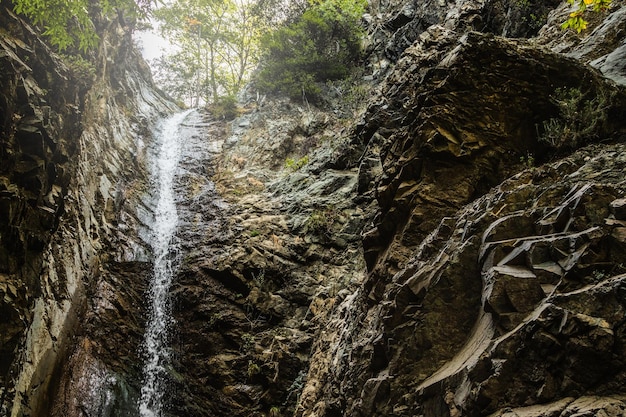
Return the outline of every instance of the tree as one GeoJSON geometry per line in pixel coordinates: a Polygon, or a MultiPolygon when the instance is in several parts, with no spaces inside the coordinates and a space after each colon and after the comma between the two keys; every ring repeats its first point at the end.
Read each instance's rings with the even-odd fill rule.
{"type": "Polygon", "coordinates": [[[258,89],[266,92],[287,94],[293,98],[306,97],[315,100],[319,94],[318,82],[341,79],[347,76],[352,65],[356,64],[360,55],[360,46],[363,32],[359,22],[367,4],[367,0],[313,0],[300,16],[292,21],[288,21],[282,26],[262,38],[262,47],[263,51],[261,67],[254,81],[258,89]]]}
{"type": "Polygon", "coordinates": [[[587,28],[588,23],[583,16],[588,8],[592,8],[594,12],[604,11],[610,6],[611,0],[566,0],[571,4],[577,6],[576,10],[570,14],[567,20],[562,25],[563,30],[569,28],[575,30],[579,33],[583,30],[587,28]]]}
{"type": "MultiPolygon", "coordinates": [[[[258,53],[258,41],[261,25],[253,12],[254,4],[244,0],[177,0],[155,11],[155,15],[160,22],[163,35],[167,36],[178,49],[174,54],[178,58],[177,65],[166,65],[158,69],[172,79],[180,80],[181,83],[193,84],[196,93],[192,103],[197,106],[200,102],[215,103],[220,97],[236,94],[248,80],[249,74],[256,64],[258,53]]],[[[174,89],[165,87],[166,91],[178,98],[183,98],[176,93],[186,89],[181,86],[174,89]]],[[[166,64],[167,58],[161,61],[166,64]]]]}
{"type": "Polygon", "coordinates": [[[50,43],[62,51],[70,47],[77,47],[83,51],[91,49],[97,45],[99,39],[91,16],[98,12],[108,16],[112,15],[116,10],[121,10],[128,16],[138,17],[146,16],[150,9],[152,0],[106,0],[97,2],[88,0],[12,0],[15,12],[23,15],[30,19],[34,25],[41,27],[44,35],[49,39],[50,43]]]}

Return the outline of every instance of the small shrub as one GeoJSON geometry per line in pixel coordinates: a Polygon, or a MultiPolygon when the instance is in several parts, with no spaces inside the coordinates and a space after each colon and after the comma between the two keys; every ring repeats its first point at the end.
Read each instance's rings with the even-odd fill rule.
{"type": "Polygon", "coordinates": [[[329,238],[332,232],[332,227],[337,220],[338,215],[337,211],[334,207],[330,206],[324,209],[318,209],[314,210],[304,224],[304,229],[305,233],[314,233],[329,238]]]}
{"type": "Polygon", "coordinates": [[[222,317],[220,313],[212,313],[209,318],[208,323],[207,323],[209,328],[216,328],[219,323],[222,317]]]}
{"type": "Polygon", "coordinates": [[[597,132],[606,123],[608,118],[607,109],[611,99],[601,91],[594,97],[590,99],[577,88],[557,88],[551,98],[559,111],[559,117],[549,119],[537,126],[539,141],[555,149],[572,149],[588,143],[597,136],[597,132]]]}
{"type": "Polygon", "coordinates": [[[287,158],[285,161],[285,168],[293,172],[300,170],[303,167],[309,162],[309,157],[305,155],[301,158],[297,160],[295,160],[292,158],[287,158]]]}
{"type": "Polygon", "coordinates": [[[209,108],[212,113],[216,118],[226,120],[231,120],[239,115],[239,111],[237,105],[237,98],[233,95],[229,95],[227,96],[219,97],[216,102],[209,106],[209,108]]]}
{"type": "Polygon", "coordinates": [[[528,35],[536,34],[547,21],[547,15],[551,8],[549,4],[542,0],[517,0],[516,4],[521,14],[521,20],[528,29],[528,35]]]}
{"type": "Polygon", "coordinates": [[[242,334],[241,339],[242,339],[240,349],[241,347],[241,351],[245,353],[251,351],[254,346],[256,342],[256,340],[255,336],[249,333],[246,333],[242,334]]]}
{"type": "Polygon", "coordinates": [[[248,362],[247,375],[249,379],[256,375],[258,375],[261,371],[261,370],[260,366],[251,360],[248,362]]]}

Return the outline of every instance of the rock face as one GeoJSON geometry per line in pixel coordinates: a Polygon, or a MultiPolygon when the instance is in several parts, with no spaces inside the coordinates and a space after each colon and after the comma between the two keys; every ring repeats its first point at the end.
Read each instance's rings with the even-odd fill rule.
{"type": "MultiPolygon", "coordinates": [[[[177,329],[173,347],[173,371],[169,399],[171,415],[204,416],[227,415],[244,416],[287,415],[292,413],[305,380],[311,346],[329,311],[345,294],[339,291],[347,286],[355,286],[363,277],[364,271],[358,234],[366,215],[356,204],[357,171],[336,165],[334,169],[320,171],[302,162],[299,168],[285,168],[285,158],[300,159],[325,135],[330,135],[331,115],[320,112],[312,113],[290,102],[272,102],[234,122],[230,127],[203,114],[189,124],[189,129],[199,129],[185,144],[178,178],[180,227],[178,235],[182,260],[173,291],[174,315],[177,329]]],[[[339,147],[343,139],[330,137],[319,151],[321,160],[335,161],[330,146],[339,147]]]]}
{"type": "Polygon", "coordinates": [[[74,415],[90,410],[88,415],[104,415],[105,398],[94,398],[94,383],[114,384],[109,376],[117,372],[129,372],[136,365],[137,347],[142,335],[141,295],[145,265],[150,260],[143,237],[150,218],[150,204],[147,198],[145,158],[150,140],[149,124],[160,114],[174,108],[152,90],[149,74],[132,48],[129,32],[120,21],[102,22],[102,49],[93,56],[93,62],[83,62],[85,68],[99,69],[94,76],[79,73],[75,63],[67,64],[49,50],[29,25],[11,13],[3,1],[0,17],[3,29],[0,39],[0,55],[3,69],[0,107],[3,120],[0,157],[0,412],[3,416],[74,415]],[[107,61],[117,62],[116,67],[107,67],[107,61]],[[69,365],[62,367],[71,353],[69,365]]]}
{"type": "MultiPolygon", "coordinates": [[[[181,258],[172,288],[173,323],[165,416],[487,416],[622,415],[626,409],[624,333],[626,264],[626,98],[623,61],[625,3],[618,0],[581,35],[556,30],[568,10],[558,2],[505,0],[463,1],[371,1],[368,17],[367,72],[362,88],[371,95],[363,107],[340,102],[349,95],[336,86],[325,110],[276,98],[245,103],[242,116],[229,123],[195,111],[186,122],[182,158],[175,180],[179,225],[175,242],[181,258]]],[[[7,11],[1,15],[3,31],[0,37],[2,129],[0,160],[0,414],[15,416],[136,416],[141,374],[141,344],[145,323],[145,288],[152,262],[148,239],[153,207],[148,170],[153,151],[151,128],[158,117],[175,109],[154,91],[122,21],[98,22],[104,45],[92,58],[97,76],[83,78],[45,47],[28,25],[7,11]]]]}
{"type": "Polygon", "coordinates": [[[325,379],[332,381],[320,391],[346,393],[336,397],[324,393],[315,403],[327,405],[316,413],[332,415],[327,404],[335,404],[346,415],[507,415],[511,408],[522,408],[513,415],[555,415],[581,400],[594,416],[603,408],[608,415],[618,415],[613,409],[623,409],[621,380],[624,372],[622,337],[624,258],[623,222],[614,208],[620,206],[624,193],[624,145],[602,147],[592,146],[558,162],[522,172],[448,218],[444,217],[434,231],[425,238],[404,267],[384,283],[372,273],[364,288],[340,306],[344,317],[330,322],[352,338],[335,340],[332,356],[338,361],[325,379]],[[545,404],[533,409],[536,414],[525,414],[523,406],[545,404]],[[347,358],[339,353],[352,352],[347,358]],[[604,172],[598,183],[598,171],[604,172]],[[594,397],[593,401],[579,397],[594,397]]]}
{"type": "MultiPolygon", "coordinates": [[[[557,43],[555,32],[544,29],[545,36],[532,40],[510,40],[487,33],[466,32],[467,26],[452,19],[422,31],[389,73],[356,130],[356,145],[366,144],[359,175],[370,180],[360,192],[375,194],[378,204],[373,227],[364,231],[363,245],[369,273],[363,285],[336,308],[315,345],[307,381],[296,414],[306,416],[357,416],[564,415],[575,412],[621,416],[623,408],[621,345],[623,302],[620,297],[624,249],[615,210],[623,197],[623,145],[588,147],[556,162],[534,169],[535,164],[555,160],[590,141],[624,141],[624,90],[577,61],[536,46],[557,43]],[[569,119],[563,109],[566,101],[581,118],[583,106],[607,111],[584,121],[569,119]],[[530,169],[500,184],[524,165],[530,169]],[[602,107],[589,104],[610,96],[602,107]],[[551,135],[551,126],[559,126],[557,140],[551,135]]],[[[472,5],[458,2],[447,16],[471,13],[483,25],[486,3],[472,5]]],[[[605,51],[586,52],[591,60],[610,56],[621,41],[610,41],[605,51]]],[[[570,47],[572,56],[596,41],[588,39],[570,47]]],[[[614,21],[624,10],[619,3],[605,21],[614,21]]],[[[594,34],[603,33],[604,22],[594,34]]]]}

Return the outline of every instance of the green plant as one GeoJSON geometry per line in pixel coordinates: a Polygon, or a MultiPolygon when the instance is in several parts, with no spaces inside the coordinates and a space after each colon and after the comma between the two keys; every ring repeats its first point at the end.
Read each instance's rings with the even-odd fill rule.
{"type": "Polygon", "coordinates": [[[237,101],[235,95],[225,95],[217,98],[214,103],[209,106],[209,109],[214,116],[219,119],[229,120],[233,119],[239,115],[239,110],[237,106],[237,101]]]}
{"type": "Polygon", "coordinates": [[[166,92],[176,98],[197,106],[202,102],[216,104],[218,117],[231,118],[236,116],[232,98],[228,97],[225,103],[218,103],[220,96],[234,96],[248,83],[251,72],[258,66],[258,44],[264,25],[255,11],[256,1],[224,0],[172,0],[163,3],[155,10],[153,15],[160,23],[159,28],[163,36],[169,39],[175,47],[158,62],[158,69],[155,76],[166,92]]]}
{"type": "Polygon", "coordinates": [[[305,233],[312,233],[328,237],[331,235],[333,226],[337,220],[338,214],[334,206],[329,206],[323,209],[317,209],[313,211],[304,223],[304,229],[305,233]]]}
{"type": "Polygon", "coordinates": [[[91,17],[97,14],[92,12],[96,8],[106,16],[112,16],[120,10],[128,17],[145,17],[151,8],[151,1],[145,0],[106,0],[95,2],[87,0],[12,0],[15,12],[23,15],[30,19],[33,24],[44,28],[43,35],[47,37],[52,44],[62,51],[68,48],[78,46],[79,50],[86,51],[92,49],[98,44],[99,38],[95,30],[95,25],[91,17]]]}
{"type": "Polygon", "coordinates": [[[285,168],[293,172],[300,170],[303,167],[309,162],[309,157],[306,155],[301,158],[297,160],[295,160],[292,158],[287,158],[285,161],[285,168]]]}
{"type": "Polygon", "coordinates": [[[535,161],[534,157],[531,153],[527,153],[527,155],[525,156],[521,156],[520,159],[520,163],[524,164],[527,168],[533,168],[535,165],[535,161]]]}
{"type": "Polygon", "coordinates": [[[207,323],[210,328],[213,328],[218,324],[222,317],[220,313],[212,313],[209,318],[208,323],[207,323]]]}
{"type": "Polygon", "coordinates": [[[546,23],[549,7],[545,0],[517,0],[516,3],[521,13],[521,20],[528,28],[532,33],[536,33],[546,23]]]}
{"type": "Polygon", "coordinates": [[[249,236],[251,237],[255,237],[259,235],[260,233],[259,231],[255,229],[255,230],[250,231],[249,236]]]}
{"type": "Polygon", "coordinates": [[[571,29],[575,30],[579,33],[587,28],[589,22],[583,17],[588,8],[591,7],[594,12],[605,11],[610,5],[612,0],[566,0],[571,4],[577,6],[576,10],[570,14],[568,18],[561,26],[564,29],[571,29]]]}
{"type": "Polygon", "coordinates": [[[256,87],[265,92],[285,94],[293,98],[300,98],[304,101],[318,99],[322,89],[316,83],[336,79],[341,79],[348,75],[350,69],[360,56],[360,42],[363,33],[359,22],[367,4],[366,0],[319,0],[310,2],[309,6],[298,18],[263,37],[261,41],[262,51],[262,66],[255,79],[256,87]]]}
{"type": "Polygon", "coordinates": [[[261,371],[261,370],[260,366],[250,359],[248,362],[247,374],[248,378],[252,378],[253,376],[258,375],[261,371]]]}
{"type": "Polygon", "coordinates": [[[243,352],[247,352],[251,350],[254,346],[256,342],[256,340],[255,336],[249,333],[243,333],[241,337],[242,342],[240,347],[243,352]]]}
{"type": "Polygon", "coordinates": [[[608,117],[607,108],[611,98],[600,90],[593,98],[589,98],[578,88],[557,88],[551,98],[558,110],[559,117],[547,119],[541,124],[541,128],[537,127],[539,141],[555,149],[574,148],[589,142],[606,122],[608,117]]]}
{"type": "Polygon", "coordinates": [[[280,408],[276,406],[272,406],[269,411],[269,417],[281,417],[280,408]]]}
{"type": "Polygon", "coordinates": [[[607,277],[607,273],[604,271],[598,270],[594,270],[592,273],[592,275],[594,282],[598,282],[603,280],[607,277]]]}

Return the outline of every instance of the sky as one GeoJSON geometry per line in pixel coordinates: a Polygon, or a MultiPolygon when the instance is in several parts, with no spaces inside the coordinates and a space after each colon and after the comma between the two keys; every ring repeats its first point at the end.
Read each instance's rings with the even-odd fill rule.
{"type": "Polygon", "coordinates": [[[157,33],[157,22],[151,22],[153,29],[144,31],[138,31],[134,33],[134,37],[137,41],[144,58],[149,62],[163,55],[165,51],[171,50],[172,46],[168,41],[157,33]]]}

